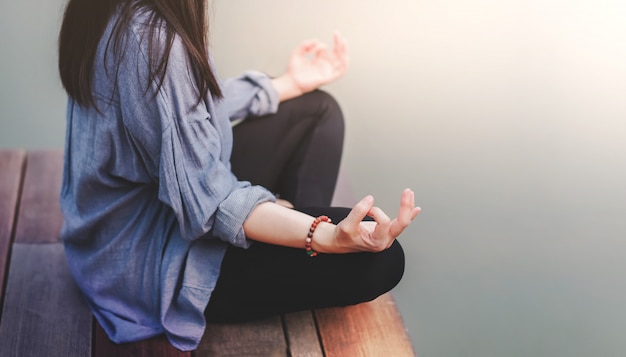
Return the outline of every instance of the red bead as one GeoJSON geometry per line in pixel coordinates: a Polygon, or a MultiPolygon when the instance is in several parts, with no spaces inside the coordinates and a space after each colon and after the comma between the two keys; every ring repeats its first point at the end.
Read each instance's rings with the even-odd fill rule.
{"type": "Polygon", "coordinates": [[[323,215],[318,217],[314,219],[313,223],[312,223],[306,238],[305,241],[305,250],[308,256],[313,257],[317,256],[318,254],[317,252],[312,249],[312,243],[314,231],[315,231],[320,222],[331,222],[330,218],[326,216],[323,215]]]}

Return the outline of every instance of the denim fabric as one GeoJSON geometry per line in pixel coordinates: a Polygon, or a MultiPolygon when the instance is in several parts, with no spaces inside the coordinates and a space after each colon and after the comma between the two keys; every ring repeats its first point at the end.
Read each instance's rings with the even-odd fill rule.
{"type": "Polygon", "coordinates": [[[125,30],[125,52],[117,54],[106,46],[112,30],[112,21],[102,39],[95,59],[94,90],[98,108],[78,106],[70,97],[67,112],[67,129],[63,183],[60,200],[64,218],[62,234],[70,269],[94,314],[111,339],[119,343],[139,340],[165,333],[173,345],[182,350],[196,349],[205,329],[204,312],[220,271],[221,262],[228,244],[246,248],[250,244],[241,226],[252,209],[261,202],[275,200],[274,196],[264,188],[240,181],[231,173],[229,160],[232,146],[231,119],[273,113],[278,108],[278,95],[267,76],[258,72],[248,72],[240,77],[222,82],[225,98],[215,101],[210,94],[196,107],[197,92],[180,39],[176,38],[170,54],[166,76],[158,93],[156,84],[148,81],[146,14],[135,16],[131,26],[125,30]]]}

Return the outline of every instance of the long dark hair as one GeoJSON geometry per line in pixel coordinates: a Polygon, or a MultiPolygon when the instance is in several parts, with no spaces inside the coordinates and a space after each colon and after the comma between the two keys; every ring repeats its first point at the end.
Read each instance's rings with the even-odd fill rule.
{"type": "Polygon", "coordinates": [[[169,55],[175,36],[179,36],[184,46],[199,89],[197,104],[210,92],[215,98],[223,95],[210,65],[207,50],[208,40],[207,0],[69,0],[64,16],[59,38],[59,68],[62,84],[69,95],[81,105],[97,107],[92,91],[93,69],[97,49],[108,23],[118,7],[122,7],[109,43],[114,44],[113,49],[119,51],[119,45],[123,43],[124,28],[128,26],[135,11],[145,8],[151,11],[149,45],[150,49],[159,48],[158,39],[154,35],[158,27],[165,25],[165,48],[149,52],[149,80],[158,82],[157,92],[161,87],[168,64],[169,55]]]}

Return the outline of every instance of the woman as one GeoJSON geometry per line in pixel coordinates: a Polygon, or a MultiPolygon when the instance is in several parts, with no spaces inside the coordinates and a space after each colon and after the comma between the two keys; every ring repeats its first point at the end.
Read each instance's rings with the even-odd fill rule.
{"type": "Polygon", "coordinates": [[[343,126],[340,110],[331,97],[314,89],[341,76],[347,68],[346,42],[336,34],[332,53],[317,41],[305,42],[292,54],[286,74],[273,79],[254,71],[232,80],[219,82],[207,54],[207,0],[70,0],[66,10],[59,40],[59,65],[62,82],[69,95],[65,163],[61,202],[65,220],[62,233],[70,268],[97,319],[114,343],[134,341],[165,333],[173,345],[182,350],[196,349],[207,321],[238,321],[305,309],[354,304],[372,299],[394,287],[402,276],[404,265],[403,251],[395,239],[418,214],[412,190],[403,191],[398,218],[392,219],[374,205],[372,196],[366,196],[351,209],[304,207],[310,205],[329,206],[341,153],[343,126]],[[231,167],[233,136],[230,120],[245,118],[236,128],[231,167]],[[276,202],[275,192],[285,200],[276,202]],[[362,222],[367,215],[375,221],[362,222]]]}

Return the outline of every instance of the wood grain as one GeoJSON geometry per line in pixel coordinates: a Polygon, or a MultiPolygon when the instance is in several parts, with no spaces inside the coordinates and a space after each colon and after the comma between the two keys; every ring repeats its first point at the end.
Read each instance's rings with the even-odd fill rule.
{"type": "Polygon", "coordinates": [[[291,357],[324,357],[317,330],[316,325],[311,311],[303,311],[301,312],[286,314],[283,317],[284,328],[287,339],[289,349],[291,357]]]}
{"type": "Polygon", "coordinates": [[[347,307],[316,310],[316,317],[326,357],[345,356],[357,357],[382,356],[392,356],[396,357],[415,356],[414,351],[393,297],[388,293],[371,302],[347,307]]]}
{"type": "Polygon", "coordinates": [[[117,344],[111,342],[107,335],[99,324],[96,322],[94,357],[122,356],[129,357],[191,357],[191,352],[182,352],[173,347],[164,335],[143,341],[133,343],[117,344]]]}
{"type": "Polygon", "coordinates": [[[22,177],[23,167],[25,156],[25,152],[20,150],[0,150],[0,307],[4,299],[2,299],[10,248],[14,227],[16,207],[18,201],[22,177]]]}
{"type": "Polygon", "coordinates": [[[241,356],[254,357],[284,357],[288,356],[287,346],[280,316],[251,322],[232,324],[208,324],[204,337],[197,351],[193,352],[195,357],[221,357],[228,356],[237,357],[241,356]]]}
{"type": "Polygon", "coordinates": [[[63,163],[63,153],[59,150],[52,151],[36,151],[28,152],[26,163],[26,169],[15,235],[15,243],[51,243],[60,241],[59,235],[62,223],[62,216],[59,204],[59,196],[61,184],[63,163]]]}
{"type": "Polygon", "coordinates": [[[68,270],[62,244],[13,244],[12,254],[2,318],[0,325],[0,356],[46,356],[50,357],[87,356],[91,353],[91,331],[92,319],[91,314],[72,279],[68,270]]]}

